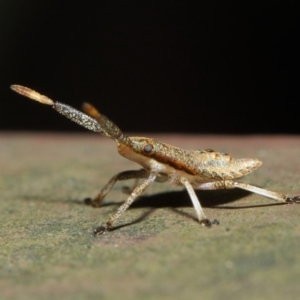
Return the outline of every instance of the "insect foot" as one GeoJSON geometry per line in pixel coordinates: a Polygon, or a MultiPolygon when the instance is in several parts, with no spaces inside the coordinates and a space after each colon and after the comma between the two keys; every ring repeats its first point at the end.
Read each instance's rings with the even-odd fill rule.
{"type": "Polygon", "coordinates": [[[94,236],[101,235],[109,231],[110,231],[110,227],[108,226],[100,226],[96,228],[93,232],[93,234],[94,236]]]}
{"type": "Polygon", "coordinates": [[[214,225],[220,225],[220,221],[218,219],[214,219],[211,223],[214,225]]]}
{"type": "Polygon", "coordinates": [[[212,226],[212,222],[208,219],[203,219],[205,220],[201,220],[200,223],[204,226],[210,228],[212,226]]]}
{"type": "Polygon", "coordinates": [[[286,203],[291,204],[300,204],[300,196],[295,196],[293,197],[287,197],[286,202],[286,203]]]}
{"type": "Polygon", "coordinates": [[[93,198],[87,197],[89,198],[86,198],[83,200],[84,204],[94,207],[100,207],[101,205],[101,201],[99,204],[99,202],[92,199],[93,198]]]}

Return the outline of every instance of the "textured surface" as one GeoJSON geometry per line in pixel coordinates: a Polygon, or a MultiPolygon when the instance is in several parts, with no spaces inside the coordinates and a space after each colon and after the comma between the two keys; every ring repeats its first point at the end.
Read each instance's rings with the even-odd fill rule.
{"type": "MultiPolygon", "coordinates": [[[[174,190],[166,184],[154,183],[121,219],[116,230],[106,235],[95,238],[91,235],[93,229],[104,222],[126,196],[121,191],[123,183],[117,185],[108,196],[103,207],[95,209],[81,203],[84,198],[94,196],[107,181],[117,172],[128,169],[137,169],[138,165],[119,156],[112,141],[95,135],[6,134],[0,134],[0,209],[1,213],[0,284],[1,296],[5,299],[81,299],[85,298],[94,299],[200,299],[289,299],[298,297],[300,290],[297,280],[300,275],[300,205],[278,205],[263,197],[236,190],[198,193],[208,218],[220,220],[220,224],[209,229],[199,226],[186,191],[174,190]]],[[[263,160],[263,165],[258,170],[244,178],[243,181],[284,193],[300,194],[300,137],[272,137],[164,136],[153,136],[161,141],[189,149],[212,149],[230,154],[235,158],[249,157],[263,160]]]]}

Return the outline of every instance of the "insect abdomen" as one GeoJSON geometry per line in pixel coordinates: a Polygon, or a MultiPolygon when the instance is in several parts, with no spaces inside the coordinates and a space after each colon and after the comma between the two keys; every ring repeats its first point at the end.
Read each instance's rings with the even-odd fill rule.
{"type": "Polygon", "coordinates": [[[258,168],[262,163],[262,162],[256,159],[251,159],[247,158],[245,159],[241,159],[233,160],[231,165],[228,168],[227,172],[234,178],[236,178],[244,176],[252,172],[258,168]]]}
{"type": "Polygon", "coordinates": [[[223,153],[219,153],[212,150],[203,150],[197,152],[197,160],[198,166],[199,176],[203,178],[215,180],[228,180],[241,177],[246,175],[250,173],[256,169],[261,165],[260,161],[256,159],[233,159],[230,155],[223,153]]]}

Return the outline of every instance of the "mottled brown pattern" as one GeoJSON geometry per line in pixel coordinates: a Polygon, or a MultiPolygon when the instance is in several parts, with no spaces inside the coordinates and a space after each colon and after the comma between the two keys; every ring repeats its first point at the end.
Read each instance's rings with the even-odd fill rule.
{"type": "Polygon", "coordinates": [[[152,156],[152,157],[156,159],[159,162],[166,164],[170,166],[176,170],[180,170],[185,172],[188,174],[193,175],[197,175],[197,172],[191,168],[189,168],[183,164],[179,161],[177,160],[173,160],[165,156],[158,153],[157,153],[152,156]]]}
{"type": "Polygon", "coordinates": [[[235,160],[232,157],[225,153],[220,153],[210,149],[206,150],[186,150],[167,144],[159,142],[149,138],[139,137],[129,137],[133,143],[131,146],[132,150],[137,153],[142,154],[146,157],[152,158],[159,162],[169,166],[176,170],[186,172],[187,174],[197,176],[204,179],[213,181],[220,180],[237,178],[249,173],[258,167],[261,163],[256,160],[247,159],[235,160]],[[152,150],[148,152],[144,152],[144,148],[152,145],[152,150]]]}

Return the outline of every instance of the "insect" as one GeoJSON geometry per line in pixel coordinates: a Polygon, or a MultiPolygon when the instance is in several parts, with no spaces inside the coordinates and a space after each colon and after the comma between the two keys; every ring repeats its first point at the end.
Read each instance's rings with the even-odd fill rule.
{"type": "Polygon", "coordinates": [[[96,197],[92,200],[87,200],[86,203],[96,207],[100,207],[104,198],[112,188],[116,182],[129,179],[143,180],[130,191],[130,195],[127,199],[107,221],[104,226],[97,227],[94,231],[94,235],[102,234],[111,230],[116,222],[138,196],[142,194],[147,187],[153,182],[164,182],[168,181],[172,185],[185,187],[190,197],[200,223],[209,227],[211,223],[205,214],[198,199],[194,189],[209,190],[240,188],[275,200],[286,204],[300,203],[300,196],[288,197],[287,195],[260,188],[249,184],[236,181],[234,180],[248,174],[258,168],[261,164],[260,160],[250,158],[238,159],[234,159],[227,154],[223,153],[219,153],[212,150],[186,150],[162,143],[146,137],[131,137],[127,136],[110,120],[105,116],[99,113],[91,104],[83,103],[83,113],[65,104],[59,102],[55,102],[49,98],[29,88],[18,85],[12,85],[11,89],[20,94],[44,104],[52,106],[57,111],[69,119],[90,130],[101,134],[114,140],[117,144],[118,152],[126,158],[139,164],[144,168],[137,170],[133,170],[121,172],[111,178],[96,197]]]}

